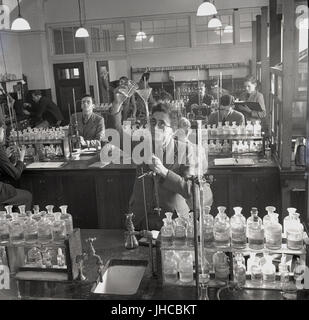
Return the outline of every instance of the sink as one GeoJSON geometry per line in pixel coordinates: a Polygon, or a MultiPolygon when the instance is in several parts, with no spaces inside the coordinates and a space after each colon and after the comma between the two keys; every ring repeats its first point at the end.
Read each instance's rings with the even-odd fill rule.
{"type": "Polygon", "coordinates": [[[148,262],[143,260],[123,260],[113,259],[108,261],[103,271],[103,283],[98,280],[92,290],[92,294],[109,295],[114,295],[131,296],[137,294],[140,284],[142,280],[147,267],[148,262]]]}

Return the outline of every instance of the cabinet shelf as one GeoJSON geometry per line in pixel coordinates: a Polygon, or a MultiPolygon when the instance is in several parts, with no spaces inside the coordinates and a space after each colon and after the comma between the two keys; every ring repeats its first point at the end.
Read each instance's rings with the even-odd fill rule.
{"type": "MultiPolygon", "coordinates": [[[[62,144],[63,142],[63,140],[61,139],[52,139],[50,140],[20,140],[21,145],[22,144],[27,144],[25,145],[32,144],[62,144]]],[[[16,142],[18,141],[14,141],[12,142],[16,142]]]]}
{"type": "Polygon", "coordinates": [[[215,136],[209,135],[207,139],[208,140],[258,140],[256,141],[261,140],[264,138],[261,136],[257,137],[253,136],[247,136],[237,135],[233,136],[229,135],[227,136],[223,135],[219,135],[215,136]]]}

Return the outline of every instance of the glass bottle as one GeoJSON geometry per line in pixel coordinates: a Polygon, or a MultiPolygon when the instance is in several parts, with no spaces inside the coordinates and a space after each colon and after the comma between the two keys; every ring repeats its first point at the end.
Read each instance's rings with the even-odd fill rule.
{"type": "Polygon", "coordinates": [[[203,227],[204,239],[204,243],[205,247],[212,247],[214,243],[214,236],[213,232],[214,224],[214,219],[212,215],[210,214],[210,210],[211,210],[210,206],[206,206],[205,209],[205,213],[203,216],[203,227]]]}
{"type": "Polygon", "coordinates": [[[286,233],[287,227],[289,223],[289,222],[293,220],[293,218],[292,218],[295,213],[296,215],[297,209],[295,208],[287,208],[288,214],[289,215],[285,217],[283,221],[283,232],[286,237],[286,233]]]}
{"type": "Polygon", "coordinates": [[[247,231],[249,248],[255,250],[260,250],[264,248],[264,229],[262,223],[262,219],[258,216],[258,212],[257,208],[252,208],[251,212],[251,216],[247,220],[247,231]]]}
{"type": "Polygon", "coordinates": [[[57,257],[57,266],[60,267],[64,267],[65,265],[65,257],[63,253],[61,248],[58,248],[57,257]]]}
{"type": "Polygon", "coordinates": [[[229,136],[230,134],[230,129],[229,122],[226,122],[223,128],[223,135],[225,136],[229,136]]]}
{"type": "Polygon", "coordinates": [[[254,136],[257,137],[261,137],[261,129],[262,131],[261,122],[258,120],[257,120],[254,125],[253,128],[254,126],[254,136]]]}
{"type": "Polygon", "coordinates": [[[62,244],[64,241],[66,237],[66,225],[64,220],[61,220],[61,214],[60,212],[56,212],[55,214],[54,212],[55,218],[55,220],[53,224],[52,231],[53,238],[54,242],[58,244],[62,244]]]}
{"type": "Polygon", "coordinates": [[[41,215],[39,205],[34,205],[33,208],[33,212],[34,212],[32,216],[32,219],[36,220],[37,222],[41,219],[41,215]]]}
{"type": "Polygon", "coordinates": [[[280,280],[281,290],[284,291],[287,289],[289,282],[289,271],[288,266],[286,263],[286,255],[284,254],[282,254],[281,261],[279,265],[279,270],[280,280]]]}
{"type": "Polygon", "coordinates": [[[230,224],[229,219],[225,212],[226,208],[227,207],[218,207],[218,213],[214,221],[214,238],[215,244],[217,248],[226,248],[230,246],[230,224]]]}
{"type": "Polygon", "coordinates": [[[59,207],[61,211],[61,219],[65,221],[66,226],[66,230],[67,234],[68,235],[72,233],[73,233],[73,222],[72,215],[67,212],[68,205],[63,205],[59,207]]]}
{"type": "Polygon", "coordinates": [[[230,270],[229,267],[228,258],[223,251],[217,251],[213,256],[213,263],[215,274],[215,279],[217,280],[224,281],[228,281],[229,279],[230,270]]]}
{"type": "Polygon", "coordinates": [[[0,245],[6,246],[5,245],[9,244],[10,238],[9,222],[7,220],[6,216],[6,212],[4,211],[2,212],[0,212],[0,245]]]}
{"type": "Polygon", "coordinates": [[[263,279],[262,268],[260,261],[261,259],[257,256],[255,256],[255,258],[252,262],[250,270],[247,270],[250,272],[251,276],[251,280],[257,283],[261,283],[263,279]]]}
{"type": "Polygon", "coordinates": [[[222,122],[218,122],[217,133],[218,136],[222,136],[223,134],[223,129],[222,122]]]}
{"type": "Polygon", "coordinates": [[[9,225],[11,243],[16,245],[24,243],[25,238],[24,237],[24,222],[19,219],[18,218],[18,213],[14,212],[13,214],[12,212],[12,220],[9,225]]]}
{"type": "Polygon", "coordinates": [[[250,120],[248,122],[247,120],[246,131],[246,135],[249,136],[253,136],[254,129],[252,124],[250,120]]]}
{"type": "Polygon", "coordinates": [[[225,154],[230,152],[230,146],[227,140],[224,140],[223,142],[222,151],[224,154],[225,152],[225,154]]]}
{"type": "Polygon", "coordinates": [[[278,221],[278,214],[274,213],[273,213],[270,221],[265,228],[265,240],[266,248],[273,250],[281,249],[282,243],[282,226],[278,221]]]}
{"type": "Polygon", "coordinates": [[[301,250],[303,247],[303,236],[304,228],[300,221],[298,213],[294,213],[291,217],[291,219],[287,224],[286,230],[287,244],[287,248],[293,250],[301,250]]]}
{"type": "Polygon", "coordinates": [[[39,222],[38,223],[38,241],[43,244],[45,244],[53,241],[53,235],[52,230],[53,224],[50,219],[48,219],[46,214],[43,214],[39,222]]]}
{"type": "Polygon", "coordinates": [[[246,234],[246,221],[245,217],[241,214],[242,208],[240,207],[234,207],[233,209],[235,213],[231,218],[230,220],[231,232],[231,243],[232,247],[238,249],[242,249],[246,248],[247,241],[246,234]]]}
{"type": "Polygon", "coordinates": [[[267,211],[267,216],[266,214],[263,218],[263,220],[264,230],[269,222],[270,222],[272,214],[275,213],[276,208],[273,206],[268,206],[264,209],[267,211]]]}
{"type": "Polygon", "coordinates": [[[299,290],[303,289],[303,287],[302,280],[303,282],[306,267],[303,261],[298,257],[296,261],[295,266],[293,270],[295,283],[297,289],[299,290]]]}
{"type": "Polygon", "coordinates": [[[223,148],[222,147],[221,142],[218,140],[217,139],[215,146],[215,153],[221,153],[223,148]]]}
{"type": "Polygon", "coordinates": [[[163,270],[163,274],[165,282],[170,283],[176,283],[178,279],[178,263],[175,255],[173,251],[169,252],[168,250],[166,253],[165,251],[165,256],[163,270]]]}
{"type": "Polygon", "coordinates": [[[211,135],[215,137],[219,135],[218,134],[217,126],[214,124],[212,127],[211,135]]]}
{"type": "Polygon", "coordinates": [[[241,260],[237,260],[237,263],[234,270],[234,279],[236,283],[237,283],[239,288],[241,288],[245,286],[246,280],[246,268],[244,264],[243,264],[241,260]]]}
{"type": "Polygon", "coordinates": [[[19,207],[18,205],[19,212],[19,216],[18,214],[19,219],[22,219],[25,223],[28,219],[28,217],[26,213],[26,206],[24,205],[20,205],[19,207]]]}
{"type": "Polygon", "coordinates": [[[238,130],[236,123],[237,122],[232,122],[232,126],[230,130],[230,134],[232,135],[236,135],[239,133],[237,132],[238,130]]]}
{"type": "Polygon", "coordinates": [[[173,230],[171,226],[172,225],[168,225],[168,220],[169,219],[165,218],[163,220],[164,225],[162,227],[160,231],[161,237],[161,243],[162,247],[167,247],[172,245],[173,241],[173,230]]]}
{"type": "Polygon", "coordinates": [[[193,281],[193,261],[192,256],[190,252],[184,252],[181,256],[181,258],[179,262],[179,278],[181,282],[187,283],[193,281]]]}
{"type": "Polygon", "coordinates": [[[174,243],[172,243],[176,246],[185,246],[186,242],[186,228],[181,218],[179,217],[175,219],[176,224],[174,232],[174,243]]]}
{"type": "Polygon", "coordinates": [[[51,221],[53,223],[55,220],[55,218],[53,210],[54,206],[52,205],[48,205],[45,207],[47,211],[47,213],[45,217],[51,221]]]}
{"type": "Polygon", "coordinates": [[[271,283],[275,281],[276,274],[276,270],[275,266],[272,262],[272,258],[269,254],[265,254],[266,263],[262,266],[263,282],[266,283],[271,283]]]}
{"type": "Polygon", "coordinates": [[[37,221],[32,218],[32,214],[31,213],[28,217],[27,221],[26,221],[24,226],[25,242],[27,244],[32,244],[37,242],[38,238],[38,225],[37,221]]]}
{"type": "Polygon", "coordinates": [[[210,137],[212,133],[211,132],[211,125],[207,125],[207,131],[208,137],[210,137]]]}
{"type": "Polygon", "coordinates": [[[27,254],[27,263],[37,267],[42,267],[43,265],[42,260],[42,256],[41,252],[38,248],[34,246],[34,247],[29,250],[27,254]]]}
{"type": "Polygon", "coordinates": [[[238,146],[237,141],[233,141],[232,146],[232,153],[238,153],[238,146]]]}

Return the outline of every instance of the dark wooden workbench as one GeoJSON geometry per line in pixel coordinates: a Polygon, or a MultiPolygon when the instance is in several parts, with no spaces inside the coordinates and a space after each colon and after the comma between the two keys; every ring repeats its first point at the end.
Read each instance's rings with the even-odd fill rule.
{"type": "MultiPolygon", "coordinates": [[[[85,229],[93,229],[97,228],[108,229],[116,229],[123,228],[123,218],[128,209],[128,205],[135,178],[135,165],[108,165],[102,168],[91,166],[99,160],[98,155],[93,156],[81,156],[80,160],[66,162],[64,166],[56,169],[25,169],[20,181],[20,187],[31,191],[33,195],[33,204],[39,204],[42,209],[49,204],[57,206],[67,204],[74,219],[74,226],[85,229]]],[[[246,217],[250,216],[251,207],[257,207],[261,217],[265,214],[265,207],[269,205],[275,206],[281,214],[280,177],[278,167],[275,162],[271,160],[265,161],[256,159],[254,165],[248,166],[233,166],[218,167],[214,166],[213,159],[209,158],[208,175],[213,176],[214,181],[211,187],[214,195],[214,202],[212,208],[213,216],[217,213],[216,206],[226,206],[228,215],[233,215],[233,207],[238,206],[243,207],[243,213],[246,217]]]]}
{"type": "MultiPolygon", "coordinates": [[[[119,300],[119,296],[113,296],[109,295],[104,297],[97,295],[93,296],[90,292],[92,286],[97,277],[97,267],[94,260],[90,259],[85,262],[85,274],[87,277],[87,281],[70,281],[62,283],[25,283],[22,298],[27,299],[115,299],[119,300]]],[[[96,237],[95,248],[97,252],[103,259],[104,263],[111,258],[121,259],[148,260],[148,248],[141,246],[134,250],[126,250],[124,247],[124,241],[123,230],[81,230],[81,234],[83,245],[85,251],[85,240],[90,237],[96,237]]],[[[195,300],[195,287],[170,286],[162,286],[160,282],[156,279],[151,277],[149,265],[142,281],[138,299],[169,300],[195,300]]],[[[223,291],[221,297],[222,300],[279,300],[283,299],[279,291],[271,290],[245,290],[234,292],[223,291]]],[[[12,277],[11,290],[0,290],[0,299],[17,299],[17,294],[16,283],[12,277]]],[[[216,299],[216,293],[217,289],[210,289],[209,292],[210,299],[216,299]]]]}

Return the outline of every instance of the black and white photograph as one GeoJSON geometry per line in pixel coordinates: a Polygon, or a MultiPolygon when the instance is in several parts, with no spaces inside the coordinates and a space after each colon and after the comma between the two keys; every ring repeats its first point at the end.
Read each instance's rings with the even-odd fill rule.
{"type": "Polygon", "coordinates": [[[299,303],[309,299],[309,135],[308,76],[308,2],[303,0],[0,0],[0,300],[86,301],[95,300],[105,317],[112,319],[167,318],[174,316],[200,320],[211,302],[232,303],[239,301],[275,301],[299,303]]]}

